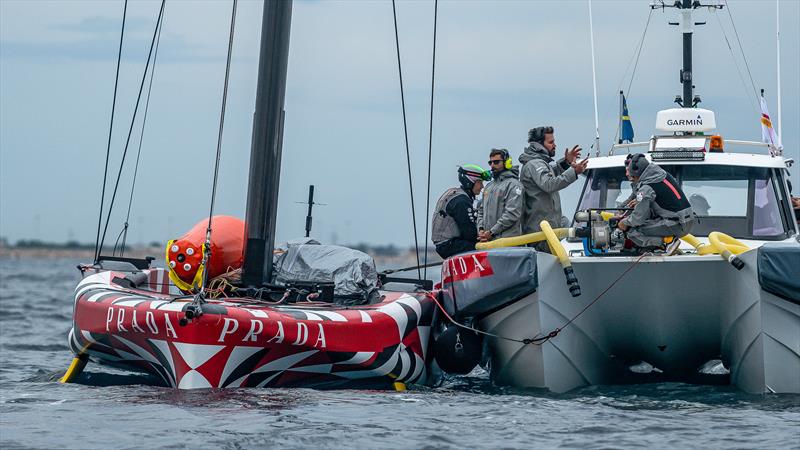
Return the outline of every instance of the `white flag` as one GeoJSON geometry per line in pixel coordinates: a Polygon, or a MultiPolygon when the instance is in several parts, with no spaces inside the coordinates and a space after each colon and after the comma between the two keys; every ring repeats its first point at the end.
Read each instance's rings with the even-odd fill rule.
{"type": "Polygon", "coordinates": [[[772,124],[772,123],[764,96],[762,95],[760,100],[762,132],[762,142],[769,144],[776,148],[781,149],[782,145],[779,137],[772,124]]]}

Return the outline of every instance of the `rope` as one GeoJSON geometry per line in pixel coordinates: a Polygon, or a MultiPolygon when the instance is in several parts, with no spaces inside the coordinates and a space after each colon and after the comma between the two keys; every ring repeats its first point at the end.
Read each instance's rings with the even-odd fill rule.
{"type": "MultiPolygon", "coordinates": [[[[722,33],[730,53],[735,66],[737,70],[737,73],[742,84],[746,97],[752,101],[754,99],[749,97],[747,84],[745,80],[739,64],[733,50],[724,27],[723,27],[721,19],[715,14],[716,21],[722,33]]],[[[758,99],[756,98],[754,103],[751,101],[751,106],[753,106],[755,113],[760,116],[759,106],[758,103],[758,99]]]]}
{"type": "MultiPolygon", "coordinates": [[[[620,81],[617,91],[620,91],[626,75],[631,64],[635,61],[626,92],[627,98],[630,99],[630,93],[635,74],[643,47],[644,42],[649,25],[652,17],[653,10],[651,7],[643,32],[636,49],[631,57],[623,75],[623,77],[620,81]]],[[[620,131],[618,126],[613,142],[618,142],[620,131]]]]}
{"type": "Polygon", "coordinates": [[[499,339],[520,343],[526,345],[530,344],[537,345],[542,345],[558,335],[562,331],[570,325],[594,304],[598,301],[641,261],[651,253],[645,253],[640,256],[624,271],[605,289],[599,294],[580,311],[567,321],[560,327],[554,329],[545,335],[538,334],[532,338],[518,339],[500,335],[480,330],[460,323],[454,320],[443,307],[434,295],[430,295],[437,306],[451,323],[461,328],[480,334],[499,339]]]}
{"type": "MultiPolygon", "coordinates": [[[[418,266],[420,264],[418,237],[416,223],[416,218],[413,189],[410,155],[407,127],[407,122],[404,95],[402,71],[400,55],[399,40],[395,0],[392,1],[397,58],[400,86],[402,111],[407,162],[409,186],[411,201],[411,207],[414,236],[416,260],[418,266]]],[[[418,277],[422,279],[422,274],[420,269],[418,269],[418,277]]]]}
{"type": "MultiPolygon", "coordinates": [[[[149,104],[151,95],[158,52],[159,48],[161,31],[163,28],[163,18],[158,29],[158,30],[153,58],[153,62],[150,77],[142,122],[142,126],[138,146],[136,161],[135,165],[126,217],[124,224],[120,256],[124,256],[130,215],[138,171],[143,140],[149,108],[149,104]]],[[[113,250],[116,251],[116,242],[113,250]]]]}
{"type": "Polygon", "coordinates": [[[102,222],[102,216],[104,205],[105,190],[107,182],[108,167],[110,156],[110,150],[112,135],[115,109],[118,87],[121,56],[125,27],[127,7],[127,0],[125,0],[124,4],[122,24],[121,29],[117,63],[113,96],[112,103],[112,108],[109,129],[106,155],[103,182],[101,194],[101,199],[97,229],[94,261],[96,265],[99,261],[100,247],[100,230],[102,222]]]}
{"type": "Polygon", "coordinates": [[[731,13],[730,7],[727,2],[727,0],[724,1],[734,31],[740,51],[742,55],[753,90],[756,98],[758,98],[758,91],[753,80],[752,74],[749,67],[749,64],[743,50],[737,29],[731,13]]]}
{"type": "Polygon", "coordinates": [[[206,285],[208,276],[207,263],[211,253],[211,244],[212,222],[218,179],[225,115],[228,92],[230,70],[235,27],[236,12],[238,0],[233,0],[228,48],[224,82],[222,103],[221,107],[217,146],[210,206],[208,223],[206,233],[205,250],[202,264],[204,268],[201,287],[199,291],[201,296],[206,285]]]}
{"type": "Polygon", "coordinates": [[[438,9],[438,0],[434,0],[434,17],[433,40],[432,62],[431,83],[430,117],[429,126],[429,142],[428,155],[427,178],[426,206],[425,231],[424,264],[423,279],[427,278],[428,252],[428,239],[430,204],[430,190],[432,151],[432,138],[433,122],[434,100],[435,78],[436,44],[438,9]]]}
{"type": "Polygon", "coordinates": [[[129,146],[145,82],[147,73],[153,52],[156,38],[163,16],[164,8],[166,0],[162,0],[157,22],[153,34],[147,59],[134,110],[122,157],[121,159],[115,184],[111,199],[103,233],[97,249],[96,263],[99,258],[99,253],[102,248],[110,221],[110,217],[113,210],[113,206],[120,183],[122,171],[129,146]]]}

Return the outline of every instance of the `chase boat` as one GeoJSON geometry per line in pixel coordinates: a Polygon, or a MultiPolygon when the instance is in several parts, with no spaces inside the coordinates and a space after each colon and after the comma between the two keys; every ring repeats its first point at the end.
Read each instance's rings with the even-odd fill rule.
{"type": "MultiPolygon", "coordinates": [[[[687,130],[685,125],[666,126],[682,110],[660,112],[657,128],[678,134],[655,136],[646,143],[629,145],[647,147],[647,156],[678,179],[699,218],[690,236],[684,237],[678,256],[661,253],[626,254],[621,249],[624,238],[613,232],[605,212],[629,196],[631,186],[625,176],[625,154],[590,159],[576,219],[571,229],[549,230],[554,255],[521,248],[499,248],[507,245],[542,240],[544,236],[509,238],[481,246],[486,250],[450,259],[444,294],[450,313],[458,319],[471,321],[484,336],[492,379],[498,384],[542,388],[562,393],[585,385],[626,383],[634,372],[658,372],[661,379],[691,380],[708,361],[719,360],[730,373],[730,383],[748,393],[800,393],[800,244],[786,180],[791,161],[778,154],[724,152],[720,136],[698,136],[694,133],[712,131],[715,116],[708,110],[692,109],[692,114],[706,124],[687,130]]],[[[767,150],[767,144],[729,140],[725,144],[767,150]]]]}
{"type": "Polygon", "coordinates": [[[779,145],[729,139],[711,134],[716,127],[714,112],[696,107],[700,99],[693,95],[691,45],[694,8],[723,8],[685,0],[673,3],[653,2],[651,8],[679,8],[683,41],[682,95],[675,99],[682,107],[659,112],[656,119],[657,134],[646,142],[614,145],[607,156],[590,158],[581,197],[571,228],[552,229],[546,221],[541,223],[542,232],[479,244],[476,252],[450,258],[443,269],[442,304],[462,334],[481,336],[484,344],[472,344],[472,354],[482,354],[494,383],[562,392],[589,385],[666,380],[704,380],[697,373],[728,374],[728,383],[748,393],[800,393],[800,244],[787,181],[792,160],[785,158],[779,145]],[[691,234],[681,238],[679,255],[644,251],[633,254],[624,249],[625,238],[613,222],[632,190],[624,169],[626,156],[614,152],[641,152],[676,178],[698,218],[691,234]],[[552,254],[517,246],[547,240],[552,254]],[[746,153],[731,153],[730,147],[741,147],[746,153]]]}

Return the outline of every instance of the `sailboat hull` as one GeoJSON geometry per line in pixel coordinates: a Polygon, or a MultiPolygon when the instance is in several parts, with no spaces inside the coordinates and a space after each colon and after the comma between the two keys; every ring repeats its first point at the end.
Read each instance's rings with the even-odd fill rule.
{"type": "Polygon", "coordinates": [[[572,263],[583,292],[577,299],[569,295],[561,267],[552,255],[540,253],[536,256],[540,288],[524,298],[483,318],[478,324],[483,330],[503,336],[522,339],[545,335],[562,327],[556,336],[540,345],[519,343],[501,339],[488,339],[492,378],[497,383],[563,392],[587,385],[620,383],[633,377],[629,367],[643,361],[655,367],[663,379],[691,379],[705,362],[720,358],[730,370],[730,383],[747,392],[800,392],[800,305],[766,292],[759,285],[756,261],[757,250],[740,255],[746,266],[739,272],[717,255],[701,256],[645,257],[639,262],[630,257],[573,258],[572,263]],[[584,313],[578,314],[595,300],[584,313]]]}
{"type": "Polygon", "coordinates": [[[318,303],[301,306],[270,305],[246,299],[229,298],[224,301],[209,301],[202,316],[182,326],[179,322],[191,300],[175,291],[163,269],[143,270],[148,277],[145,285],[132,288],[124,286],[125,273],[105,271],[86,276],[76,288],[73,327],[69,335],[69,344],[75,354],[130,370],[142,371],[156,375],[167,385],[182,389],[283,386],[331,387],[342,386],[391,386],[393,382],[424,383],[431,379],[427,361],[427,349],[434,312],[434,301],[426,294],[384,292],[381,303],[348,308],[318,303]]]}

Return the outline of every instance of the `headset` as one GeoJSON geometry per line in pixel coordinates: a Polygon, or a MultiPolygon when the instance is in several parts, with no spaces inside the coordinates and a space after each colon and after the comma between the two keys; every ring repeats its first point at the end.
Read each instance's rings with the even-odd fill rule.
{"type": "Polygon", "coordinates": [[[508,170],[512,169],[513,165],[513,161],[507,149],[503,148],[497,149],[493,148],[490,153],[495,152],[500,152],[502,159],[503,157],[504,163],[504,168],[508,170]]]}
{"type": "Polygon", "coordinates": [[[550,134],[554,133],[554,128],[551,126],[543,126],[530,129],[528,133],[528,143],[537,142],[543,145],[545,134],[550,134]]]}

